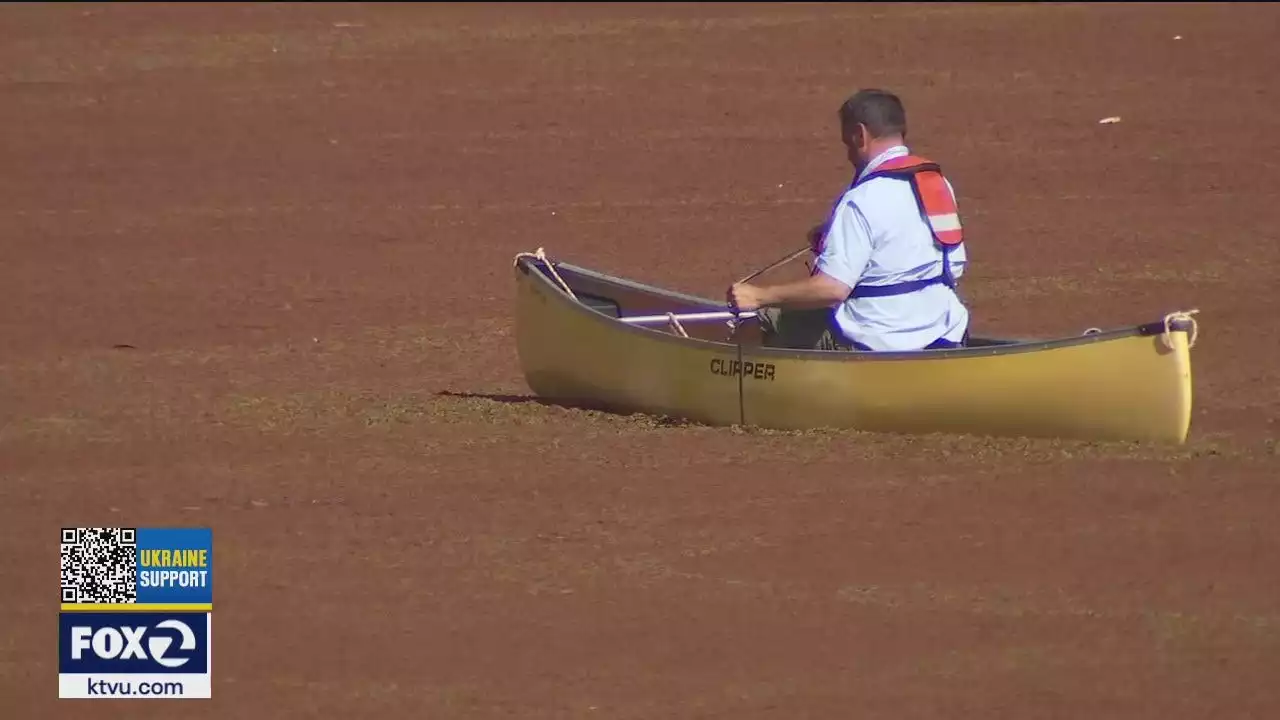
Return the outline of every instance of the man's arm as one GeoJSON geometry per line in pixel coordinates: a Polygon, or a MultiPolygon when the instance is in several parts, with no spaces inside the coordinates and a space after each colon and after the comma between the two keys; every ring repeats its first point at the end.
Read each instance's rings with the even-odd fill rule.
{"type": "Polygon", "coordinates": [[[730,306],[742,311],[749,311],[768,306],[783,306],[800,309],[833,307],[846,299],[851,292],[851,288],[840,281],[821,272],[801,280],[789,283],[770,286],[755,286],[748,284],[739,284],[731,287],[728,298],[730,306]]]}
{"type": "Polygon", "coordinates": [[[871,250],[870,231],[866,220],[851,200],[844,200],[837,209],[828,228],[821,253],[817,259],[817,271],[804,280],[772,286],[733,285],[726,296],[730,306],[744,312],[767,306],[780,306],[796,308],[825,308],[834,306],[846,300],[869,262],[871,250]]]}

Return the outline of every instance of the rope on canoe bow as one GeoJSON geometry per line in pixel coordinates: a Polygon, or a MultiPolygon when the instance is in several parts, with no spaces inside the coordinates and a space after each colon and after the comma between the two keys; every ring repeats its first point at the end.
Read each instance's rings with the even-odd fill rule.
{"type": "Polygon", "coordinates": [[[1172,350],[1173,346],[1170,336],[1173,331],[1172,325],[1176,322],[1181,322],[1190,325],[1188,344],[1188,349],[1194,347],[1198,334],[1198,324],[1192,316],[1200,312],[1198,308],[1188,311],[1178,311],[1167,314],[1164,318],[1164,331],[1161,337],[1166,347],[1172,350]]]}
{"type": "Polygon", "coordinates": [[[521,258],[533,258],[540,261],[547,267],[563,289],[576,301],[578,299],[573,291],[570,287],[559,274],[554,265],[547,257],[542,247],[538,247],[535,253],[524,252],[518,253],[513,260],[513,266],[517,264],[521,258]]]}

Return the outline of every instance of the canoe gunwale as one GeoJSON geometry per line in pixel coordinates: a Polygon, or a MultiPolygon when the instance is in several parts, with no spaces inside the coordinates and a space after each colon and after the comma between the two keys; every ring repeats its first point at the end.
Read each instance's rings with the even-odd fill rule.
{"type": "MultiPolygon", "coordinates": [[[[1166,333],[1166,322],[1170,332],[1192,333],[1195,321],[1176,313],[1172,320],[1163,320],[1099,331],[1095,329],[1080,335],[1048,339],[1026,340],[977,339],[997,344],[969,346],[963,348],[908,351],[839,351],[796,349],[753,346],[742,348],[754,357],[800,359],[811,361],[856,362],[917,361],[987,357],[1053,350],[1136,337],[1158,337],[1166,333]]],[[[725,310],[724,303],[607,274],[562,261],[542,260],[526,255],[517,257],[515,264],[519,271],[536,278],[572,311],[586,314],[598,322],[607,323],[617,332],[639,334],[651,341],[673,343],[694,347],[712,347],[735,353],[740,346],[731,342],[682,337],[657,328],[621,322],[574,299],[546,271],[530,272],[535,266],[547,263],[606,284],[641,292],[712,310],[725,310]]]]}

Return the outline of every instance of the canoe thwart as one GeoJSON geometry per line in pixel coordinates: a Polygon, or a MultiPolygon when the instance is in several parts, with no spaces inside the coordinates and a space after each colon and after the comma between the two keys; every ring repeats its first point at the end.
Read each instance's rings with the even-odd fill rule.
{"type": "Polygon", "coordinates": [[[673,313],[624,317],[618,318],[621,322],[634,325],[643,325],[667,323],[673,321],[681,323],[739,319],[743,320],[755,318],[758,313],[752,312],[746,312],[736,313],[732,311],[709,311],[707,312],[685,313],[673,313]]]}

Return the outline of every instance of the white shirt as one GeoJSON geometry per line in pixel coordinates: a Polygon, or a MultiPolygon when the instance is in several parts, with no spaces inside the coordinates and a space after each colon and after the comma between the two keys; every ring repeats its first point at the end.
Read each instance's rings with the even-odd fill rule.
{"type": "MultiPolygon", "coordinates": [[[[833,211],[823,250],[816,261],[817,269],[852,288],[858,284],[882,285],[934,277],[942,272],[943,254],[921,212],[909,182],[880,176],[846,191],[833,211]]],[[[941,337],[959,343],[967,328],[970,315],[954,291],[943,284],[935,284],[911,293],[890,296],[846,299],[837,309],[834,319],[847,337],[877,351],[920,350],[941,337]]],[[[894,146],[874,158],[858,177],[870,173],[887,160],[909,154],[906,146],[894,146]]],[[[953,276],[959,279],[966,264],[964,244],[949,251],[953,276]]]]}

